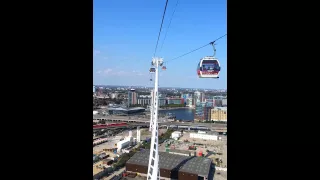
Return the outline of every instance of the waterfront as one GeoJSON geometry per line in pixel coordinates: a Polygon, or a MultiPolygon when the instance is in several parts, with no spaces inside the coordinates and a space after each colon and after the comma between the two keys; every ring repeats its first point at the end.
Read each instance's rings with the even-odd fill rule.
{"type": "Polygon", "coordinates": [[[193,122],[194,118],[194,110],[191,108],[182,108],[180,109],[173,109],[159,110],[159,113],[171,113],[175,115],[176,116],[176,120],[186,120],[190,121],[191,119],[193,122]]]}

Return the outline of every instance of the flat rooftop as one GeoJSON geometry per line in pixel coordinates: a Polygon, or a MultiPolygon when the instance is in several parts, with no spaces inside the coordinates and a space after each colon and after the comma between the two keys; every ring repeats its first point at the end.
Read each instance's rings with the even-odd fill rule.
{"type": "MultiPolygon", "coordinates": [[[[166,169],[171,170],[178,167],[179,165],[180,167],[182,163],[187,160],[191,158],[190,157],[172,154],[170,154],[166,152],[159,152],[159,165],[161,169],[166,169]]],[[[143,150],[145,151],[138,152],[132,157],[127,161],[127,163],[132,164],[147,166],[148,166],[149,160],[149,156],[150,150],[143,150]]]]}
{"type": "Polygon", "coordinates": [[[211,159],[203,157],[194,157],[188,161],[181,167],[180,171],[185,172],[196,174],[198,174],[200,176],[208,176],[210,169],[212,161],[211,159]]]}
{"type": "Polygon", "coordinates": [[[219,134],[217,132],[211,131],[209,131],[204,133],[194,132],[190,132],[190,134],[197,134],[210,135],[214,135],[218,136],[219,134]]]}
{"type": "Polygon", "coordinates": [[[227,107],[215,107],[212,109],[217,110],[227,111],[227,107]]]}
{"type": "Polygon", "coordinates": [[[110,108],[109,106],[108,110],[112,110],[127,111],[141,110],[145,110],[145,108],[141,107],[126,108],[118,107],[112,107],[110,108]]]}

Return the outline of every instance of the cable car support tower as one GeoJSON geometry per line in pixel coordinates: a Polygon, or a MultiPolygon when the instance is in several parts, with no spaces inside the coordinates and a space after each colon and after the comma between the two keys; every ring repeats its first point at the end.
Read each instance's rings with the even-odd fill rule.
{"type": "Polygon", "coordinates": [[[159,78],[158,74],[159,70],[159,66],[163,66],[163,59],[161,58],[154,57],[152,60],[152,66],[154,66],[155,72],[154,70],[155,75],[154,86],[153,97],[151,112],[151,123],[149,123],[153,126],[151,128],[152,133],[150,149],[150,153],[148,167],[148,172],[147,179],[150,180],[159,180],[160,178],[159,161],[158,140],[158,104],[159,100],[158,87],[158,82],[159,78]]]}

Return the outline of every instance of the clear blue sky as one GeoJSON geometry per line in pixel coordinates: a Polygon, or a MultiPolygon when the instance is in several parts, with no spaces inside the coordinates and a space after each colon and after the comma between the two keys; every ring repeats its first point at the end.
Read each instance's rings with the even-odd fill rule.
{"type": "MultiPolygon", "coordinates": [[[[136,85],[149,86],[154,85],[150,80],[149,68],[156,44],[161,22],[163,12],[166,0],[94,0],[93,31],[93,80],[94,84],[107,85],[127,85],[132,86],[136,85]]],[[[156,56],[164,57],[164,61],[174,58],[206,44],[227,33],[227,13],[226,0],[180,0],[174,15],[161,52],[159,51],[177,0],[169,0],[156,56]]],[[[227,38],[225,37],[218,41],[216,46],[217,52],[216,57],[220,60],[221,66],[220,79],[199,79],[196,73],[197,64],[202,57],[213,55],[212,47],[208,46],[181,58],[172,61],[167,64],[167,71],[160,70],[160,76],[159,85],[163,87],[174,87],[223,89],[227,88],[227,38]]]]}

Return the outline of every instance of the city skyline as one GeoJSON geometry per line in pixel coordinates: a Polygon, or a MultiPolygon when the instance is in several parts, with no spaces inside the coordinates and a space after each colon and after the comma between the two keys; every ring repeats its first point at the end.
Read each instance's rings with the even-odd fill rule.
{"type": "MultiPolygon", "coordinates": [[[[93,77],[94,84],[101,85],[136,86],[152,87],[155,83],[150,80],[149,68],[155,47],[165,1],[144,1],[140,0],[134,1],[111,1],[94,0],[94,22],[93,77]]],[[[225,34],[226,34],[226,2],[221,0],[214,1],[202,0],[196,2],[189,0],[179,2],[171,23],[166,39],[161,50],[162,42],[175,7],[176,1],[169,1],[161,35],[160,37],[157,56],[163,57],[165,62],[203,45],[225,34]]],[[[226,57],[227,39],[223,38],[218,41],[216,46],[217,52],[216,56],[219,60],[221,64],[221,71],[219,79],[199,79],[196,73],[197,64],[202,57],[213,55],[212,47],[208,46],[183,57],[168,63],[166,71],[160,70],[160,74],[159,87],[166,87],[194,88],[215,89],[227,89],[227,75],[226,57]]]]}
{"type": "MultiPolygon", "coordinates": [[[[127,87],[125,88],[132,87],[141,87],[150,88],[154,88],[154,85],[149,86],[137,85],[120,85],[104,84],[94,84],[93,86],[97,88],[100,87],[127,87]]],[[[227,90],[227,88],[205,88],[189,87],[172,87],[162,86],[158,88],[171,88],[186,89],[204,89],[219,90],[227,90]]]]}

